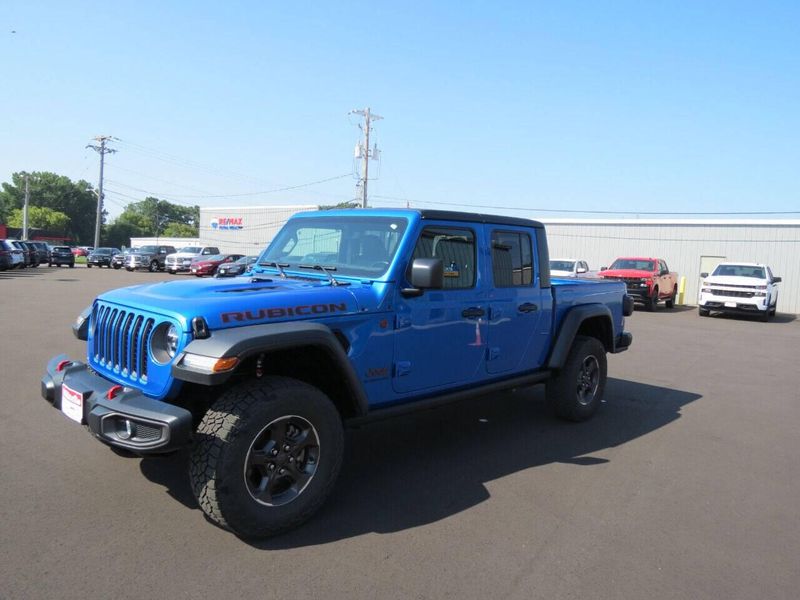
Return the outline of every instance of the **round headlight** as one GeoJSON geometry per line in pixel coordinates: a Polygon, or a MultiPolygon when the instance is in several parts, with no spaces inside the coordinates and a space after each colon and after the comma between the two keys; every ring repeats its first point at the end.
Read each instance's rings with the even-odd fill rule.
{"type": "Polygon", "coordinates": [[[166,348],[168,355],[169,353],[170,358],[174,358],[177,350],[178,342],[179,337],[177,329],[174,325],[170,325],[166,333],[166,348]]]}
{"type": "Polygon", "coordinates": [[[172,323],[164,322],[155,328],[150,339],[150,347],[153,358],[160,364],[167,364],[175,357],[179,343],[180,333],[177,327],[172,323]]]}

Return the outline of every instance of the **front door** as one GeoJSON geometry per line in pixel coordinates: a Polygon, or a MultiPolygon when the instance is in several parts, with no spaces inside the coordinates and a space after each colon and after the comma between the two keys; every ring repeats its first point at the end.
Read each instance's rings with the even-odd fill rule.
{"type": "Polygon", "coordinates": [[[412,258],[441,258],[444,266],[444,287],[440,290],[427,290],[417,298],[405,298],[398,293],[396,305],[395,355],[393,386],[396,392],[434,391],[438,387],[468,386],[484,377],[484,361],[488,306],[477,268],[477,249],[482,231],[469,228],[456,228],[432,224],[426,226],[420,234],[412,258]]]}

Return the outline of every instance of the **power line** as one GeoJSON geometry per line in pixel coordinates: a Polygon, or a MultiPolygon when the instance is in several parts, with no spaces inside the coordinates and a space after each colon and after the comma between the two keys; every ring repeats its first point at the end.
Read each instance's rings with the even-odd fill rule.
{"type": "Polygon", "coordinates": [[[206,194],[200,195],[178,194],[172,194],[143,189],[117,181],[107,180],[127,188],[154,196],[173,198],[184,198],[188,199],[193,198],[201,199],[224,198],[231,198],[255,196],[293,190],[341,179],[352,176],[353,172],[323,179],[290,186],[252,192],[233,194],[206,194]]]}
{"type": "Polygon", "coordinates": [[[707,216],[724,216],[781,215],[800,214],[800,211],[677,211],[648,211],[630,210],[626,211],[614,210],[586,210],[564,209],[550,209],[534,207],[514,207],[508,206],[456,203],[439,201],[419,200],[374,194],[373,198],[396,201],[460,207],[464,209],[475,208],[484,208],[521,211],[528,212],[560,213],[577,214],[597,214],[620,215],[636,214],[641,215],[656,215],[677,216],[684,215],[707,216]]]}

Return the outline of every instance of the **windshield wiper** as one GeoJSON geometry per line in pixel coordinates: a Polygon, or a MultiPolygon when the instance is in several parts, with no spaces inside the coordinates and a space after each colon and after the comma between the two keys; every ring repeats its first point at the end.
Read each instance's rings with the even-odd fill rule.
{"type": "Polygon", "coordinates": [[[284,272],[283,267],[287,267],[291,266],[287,263],[280,263],[276,261],[266,261],[262,262],[258,262],[259,266],[270,266],[274,267],[278,270],[279,274],[282,279],[286,279],[287,277],[286,273],[284,272]]]}
{"type": "Polygon", "coordinates": [[[341,285],[334,277],[331,272],[337,270],[337,266],[324,266],[320,264],[301,264],[297,266],[302,269],[311,269],[321,271],[325,273],[329,279],[331,286],[336,286],[341,285]]]}

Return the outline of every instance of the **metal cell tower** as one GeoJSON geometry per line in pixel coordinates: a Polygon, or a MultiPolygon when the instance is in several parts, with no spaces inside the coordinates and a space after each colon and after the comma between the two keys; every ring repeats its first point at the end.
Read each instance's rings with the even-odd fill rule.
{"type": "Polygon", "coordinates": [[[372,113],[369,107],[362,110],[353,110],[348,114],[356,114],[364,117],[364,124],[359,126],[364,133],[364,140],[358,142],[355,153],[355,157],[363,160],[362,174],[357,187],[360,188],[362,208],[367,208],[367,191],[369,159],[378,160],[379,156],[379,151],[376,144],[371,150],[370,145],[370,131],[372,121],[383,120],[383,117],[372,113]]]}
{"type": "Polygon", "coordinates": [[[99,247],[100,241],[100,232],[102,216],[103,192],[103,183],[104,155],[117,151],[106,147],[106,142],[114,138],[110,136],[98,136],[93,139],[99,143],[99,145],[88,144],[86,148],[92,148],[100,154],[100,167],[96,218],[96,224],[94,240],[94,248],[99,247]]]}

